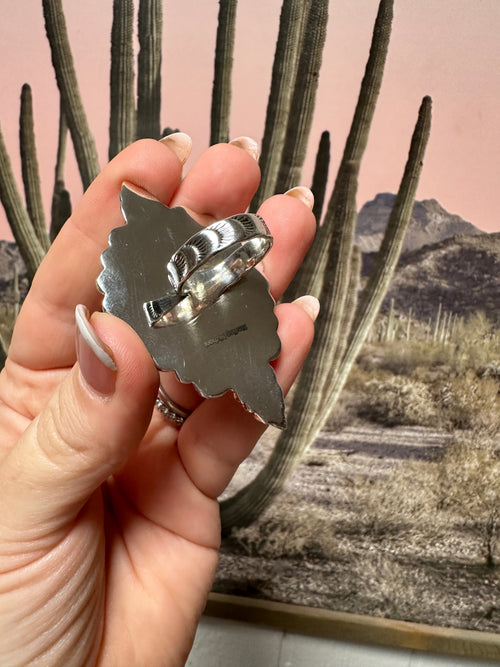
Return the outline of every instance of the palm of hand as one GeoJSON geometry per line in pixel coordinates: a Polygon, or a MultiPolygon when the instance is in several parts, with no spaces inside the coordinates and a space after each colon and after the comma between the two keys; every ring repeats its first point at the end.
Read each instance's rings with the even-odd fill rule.
{"type": "MultiPolygon", "coordinates": [[[[262,431],[262,427],[229,396],[205,401],[167,374],[161,380],[175,400],[195,410],[180,431],[152,410],[158,386],[158,374],[140,340],[126,324],[100,312],[92,317],[93,328],[112,351],[118,369],[116,387],[112,397],[96,396],[86,385],[75,362],[73,311],[79,301],[98,311],[100,302],[95,287],[100,255],[111,229],[121,223],[118,195],[123,180],[141,185],[164,203],[185,205],[199,221],[207,222],[246,208],[258,181],[257,164],[241,149],[221,145],[206,152],[179,186],[182,165],[173,153],[154,141],[136,144],[116,158],[93,184],[61,234],[41,268],[19,318],[8,361],[0,380],[0,563],[0,650],[6,664],[36,663],[51,664],[184,664],[215,571],[220,533],[217,498],[262,431]],[[82,271],[74,272],[73,249],[78,242],[82,271]]],[[[262,212],[279,240],[281,226],[294,217],[295,230],[275,245],[265,269],[275,296],[279,296],[296,269],[314,229],[310,212],[293,197],[269,199],[262,212]]],[[[302,362],[312,335],[312,322],[299,307],[284,305],[277,308],[283,351],[274,368],[286,391],[302,362]]]]}

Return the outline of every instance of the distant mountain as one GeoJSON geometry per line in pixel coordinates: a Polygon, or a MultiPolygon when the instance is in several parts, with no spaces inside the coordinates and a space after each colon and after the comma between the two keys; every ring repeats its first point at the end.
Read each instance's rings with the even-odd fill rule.
{"type": "MultiPolygon", "coordinates": [[[[410,224],[403,247],[403,251],[414,250],[426,245],[430,245],[450,237],[458,235],[482,235],[486,234],[470,223],[463,220],[460,216],[448,213],[435,199],[419,201],[415,203],[410,224]]],[[[389,193],[381,193],[376,196],[374,200],[368,202],[363,206],[358,215],[356,231],[356,243],[360,248],[362,252],[376,252],[380,246],[390,213],[396,196],[389,193]]]]}
{"type": "MultiPolygon", "coordinates": [[[[429,317],[434,318],[441,302],[443,310],[466,317],[478,311],[483,311],[495,326],[500,327],[500,232],[473,236],[456,236],[405,254],[401,258],[392,281],[382,309],[387,310],[390,299],[394,298],[396,308],[406,313],[411,306],[414,316],[425,322],[429,317]]],[[[373,263],[374,255],[364,255],[363,274],[368,274],[373,263]]]]}

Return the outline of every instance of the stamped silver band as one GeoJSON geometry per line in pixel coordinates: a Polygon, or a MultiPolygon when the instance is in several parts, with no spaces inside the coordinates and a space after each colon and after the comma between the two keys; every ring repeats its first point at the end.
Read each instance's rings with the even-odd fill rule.
{"type": "Polygon", "coordinates": [[[160,412],[170,421],[178,425],[182,425],[187,418],[191,413],[191,411],[184,409],[172,400],[167,394],[162,386],[160,385],[158,394],[155,405],[160,412]]]}
{"type": "Polygon", "coordinates": [[[238,281],[265,256],[272,245],[272,237],[263,219],[256,214],[240,214],[219,221],[208,226],[191,237],[173,254],[167,265],[167,275],[175,293],[143,304],[151,326],[162,326],[191,319],[204,307],[214,302],[230,287],[238,281]]]}

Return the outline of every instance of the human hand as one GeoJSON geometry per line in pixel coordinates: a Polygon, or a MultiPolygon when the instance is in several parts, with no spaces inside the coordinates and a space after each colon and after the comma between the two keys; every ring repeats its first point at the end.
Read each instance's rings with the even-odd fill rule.
{"type": "MultiPolygon", "coordinates": [[[[140,339],[125,322],[100,311],[101,297],[95,287],[110,230],[123,223],[118,197],[124,181],[170,206],[181,205],[203,225],[246,209],[258,184],[260,170],[245,139],[207,149],[182,181],[181,172],[191,144],[186,135],[175,135],[163,143],[145,139],[129,147],[108,164],[83,197],[42,263],[18,318],[5,368],[0,377],[0,665],[184,665],[215,573],[220,535],[218,498],[265,428],[230,395],[204,401],[191,386],[182,385],[169,373],[160,379],[175,402],[193,411],[180,430],[154,409],[160,376],[140,339]],[[87,320],[82,308],[75,352],[75,308],[80,302],[94,314],[87,320]]],[[[259,210],[274,236],[274,245],[262,264],[275,299],[281,295],[294,274],[315,232],[313,215],[297,190],[268,199],[259,210]]],[[[313,338],[313,314],[308,299],[276,307],[282,351],[273,365],[285,393],[298,373],[313,338]]]]}

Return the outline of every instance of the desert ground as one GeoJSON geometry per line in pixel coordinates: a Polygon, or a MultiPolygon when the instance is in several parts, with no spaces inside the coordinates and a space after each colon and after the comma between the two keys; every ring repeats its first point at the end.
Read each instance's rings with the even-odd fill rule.
{"type": "MultiPolygon", "coordinates": [[[[479,459],[469,456],[471,444],[463,441],[463,435],[419,426],[399,426],[388,428],[358,419],[338,432],[324,431],[296,467],[281,495],[254,525],[236,530],[224,540],[214,591],[442,626],[498,632],[500,628],[500,547],[496,524],[497,488],[492,490],[490,475],[476,474],[485,467],[496,476],[497,456],[495,442],[482,443],[479,459]]],[[[272,446],[272,436],[260,442],[250,459],[244,463],[225,495],[229,496],[253,478],[266,459],[272,446]]]]}

